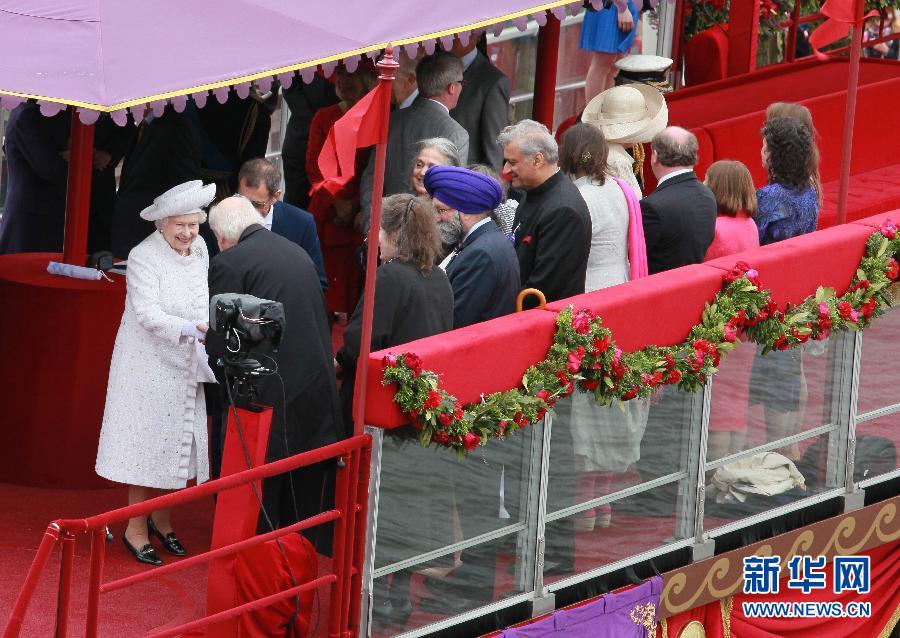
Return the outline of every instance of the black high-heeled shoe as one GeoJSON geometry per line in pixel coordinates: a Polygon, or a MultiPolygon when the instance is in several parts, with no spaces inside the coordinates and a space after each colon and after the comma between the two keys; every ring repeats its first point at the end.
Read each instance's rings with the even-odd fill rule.
{"type": "Polygon", "coordinates": [[[164,535],[157,528],[152,520],[152,516],[148,516],[147,522],[148,532],[158,538],[162,543],[165,550],[172,555],[181,556],[187,555],[184,547],[177,538],[174,531],[168,533],[164,535]]]}
{"type": "Polygon", "coordinates": [[[139,562],[156,566],[160,566],[164,563],[159,557],[152,546],[148,543],[143,545],[140,549],[134,547],[123,534],[122,538],[124,544],[127,549],[135,558],[139,562]]]}

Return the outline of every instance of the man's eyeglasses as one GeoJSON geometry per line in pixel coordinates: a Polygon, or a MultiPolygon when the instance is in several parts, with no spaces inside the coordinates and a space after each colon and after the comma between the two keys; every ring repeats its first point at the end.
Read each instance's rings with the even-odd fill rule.
{"type": "Polygon", "coordinates": [[[260,212],[266,212],[272,204],[271,200],[266,200],[262,201],[250,200],[248,197],[248,200],[254,208],[260,212]]]}

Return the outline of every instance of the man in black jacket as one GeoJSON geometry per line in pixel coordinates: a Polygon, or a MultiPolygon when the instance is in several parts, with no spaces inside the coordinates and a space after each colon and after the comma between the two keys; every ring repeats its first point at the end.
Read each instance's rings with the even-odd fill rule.
{"type": "MultiPolygon", "coordinates": [[[[221,251],[209,264],[209,296],[225,293],[247,294],[283,303],[286,325],[277,354],[262,346],[251,351],[251,356],[269,364],[272,357],[279,365],[280,378],[273,376],[265,377],[258,382],[259,397],[257,403],[274,407],[266,461],[271,462],[335,442],[342,431],[339,399],[335,381],[330,334],[319,276],[309,255],[293,242],[265,229],[260,216],[245,197],[236,196],[225,199],[211,210],[209,220],[221,251]]],[[[330,465],[321,463],[265,480],[263,487],[263,503],[274,526],[285,526],[314,514],[329,506],[325,486],[330,465]]],[[[221,353],[221,337],[210,333],[206,350],[214,357],[221,353]]]]}
{"type": "Polygon", "coordinates": [[[646,245],[649,273],[653,274],[685,265],[702,262],[708,248],[714,237],[717,208],[714,194],[698,180],[693,170],[698,160],[698,142],[693,134],[681,127],[667,127],[652,139],[651,167],[658,180],[657,190],[640,201],[646,245]]]}
{"type": "MultiPolygon", "coordinates": [[[[591,238],[591,219],[586,203],[570,179],[558,170],[558,145],[545,126],[532,120],[524,120],[503,130],[498,139],[504,153],[503,172],[509,177],[512,187],[526,190],[525,201],[518,207],[514,222],[515,248],[519,263],[522,288],[535,288],[542,291],[549,303],[584,292],[585,276],[591,238]]],[[[531,307],[537,304],[532,299],[531,307]]]]}

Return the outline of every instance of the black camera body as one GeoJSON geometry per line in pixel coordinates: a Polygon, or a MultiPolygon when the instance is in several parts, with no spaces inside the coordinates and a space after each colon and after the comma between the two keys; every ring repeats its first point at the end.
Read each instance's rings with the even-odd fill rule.
{"type": "Polygon", "coordinates": [[[277,351],[285,326],[285,320],[283,306],[280,302],[261,299],[251,295],[227,293],[214,296],[210,302],[211,331],[223,337],[225,348],[224,356],[217,362],[225,369],[226,375],[235,379],[243,386],[249,381],[277,372],[277,368],[269,368],[250,356],[250,351],[263,344],[271,345],[273,354],[277,351]]]}

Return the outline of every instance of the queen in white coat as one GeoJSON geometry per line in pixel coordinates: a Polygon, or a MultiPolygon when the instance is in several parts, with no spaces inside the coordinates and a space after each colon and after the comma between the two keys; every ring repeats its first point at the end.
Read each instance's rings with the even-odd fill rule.
{"type": "MultiPolygon", "coordinates": [[[[155,222],[158,229],[133,249],[128,258],[125,307],[112,356],[96,469],[99,476],[129,485],[129,505],[157,496],[157,490],[181,489],[194,477],[198,483],[208,479],[207,424],[202,382],[214,381],[202,346],[208,322],[208,250],[197,230],[207,215],[201,209],[212,201],[216,187],[195,180],[166,191],[141,213],[142,218],[155,222]]],[[[163,564],[148,540],[151,532],[169,553],[183,556],[185,551],[172,529],[168,510],[158,510],[147,518],[131,518],[122,540],[138,561],[155,565],[163,564]]]]}

